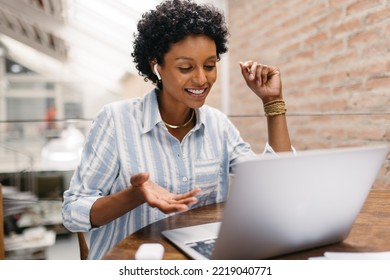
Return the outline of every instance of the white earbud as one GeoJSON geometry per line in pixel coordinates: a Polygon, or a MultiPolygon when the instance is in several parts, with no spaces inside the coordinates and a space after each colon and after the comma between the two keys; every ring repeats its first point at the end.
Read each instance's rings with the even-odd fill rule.
{"type": "Polygon", "coordinates": [[[154,72],[158,79],[159,80],[161,80],[161,77],[157,69],[158,64],[156,63],[154,66],[154,72]]]}

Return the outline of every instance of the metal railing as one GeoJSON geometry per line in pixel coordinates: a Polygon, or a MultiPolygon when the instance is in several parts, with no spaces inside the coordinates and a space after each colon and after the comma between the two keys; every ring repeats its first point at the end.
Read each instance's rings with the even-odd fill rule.
{"type": "Polygon", "coordinates": [[[6,145],[0,142],[0,166],[1,174],[0,181],[6,180],[7,178],[11,186],[12,185],[20,188],[22,184],[22,178],[25,173],[25,178],[27,179],[26,186],[27,184],[27,189],[32,191],[35,190],[35,186],[34,173],[28,171],[32,171],[34,164],[34,157],[30,154],[26,152],[23,152],[15,148],[6,145]]]}

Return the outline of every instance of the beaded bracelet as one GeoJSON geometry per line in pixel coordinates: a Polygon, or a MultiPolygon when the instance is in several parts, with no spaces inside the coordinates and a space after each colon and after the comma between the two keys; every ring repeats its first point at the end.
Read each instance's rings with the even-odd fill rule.
{"type": "Polygon", "coordinates": [[[264,104],[264,108],[265,116],[273,116],[285,114],[287,110],[285,106],[285,102],[282,100],[274,100],[264,104]]]}

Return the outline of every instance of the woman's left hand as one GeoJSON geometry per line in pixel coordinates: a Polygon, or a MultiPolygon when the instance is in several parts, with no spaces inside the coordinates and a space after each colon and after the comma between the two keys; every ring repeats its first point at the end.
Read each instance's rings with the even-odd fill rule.
{"type": "Polygon", "coordinates": [[[244,62],[240,62],[241,71],[244,78],[248,86],[255,94],[261,98],[264,104],[270,101],[278,99],[283,99],[282,94],[282,85],[281,81],[280,72],[277,67],[261,64],[257,62],[249,61],[244,62]]]}

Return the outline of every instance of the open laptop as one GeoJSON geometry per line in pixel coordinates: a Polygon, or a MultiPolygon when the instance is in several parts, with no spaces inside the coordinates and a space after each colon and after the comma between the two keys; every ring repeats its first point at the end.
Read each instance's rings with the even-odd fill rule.
{"type": "Polygon", "coordinates": [[[371,146],[367,147],[340,148],[323,150],[301,151],[296,155],[283,153],[276,157],[257,158],[243,162],[237,165],[221,222],[200,225],[163,231],[162,234],[192,259],[265,259],[307,249],[343,241],[348,235],[364,203],[388,152],[387,146],[371,146]]]}

